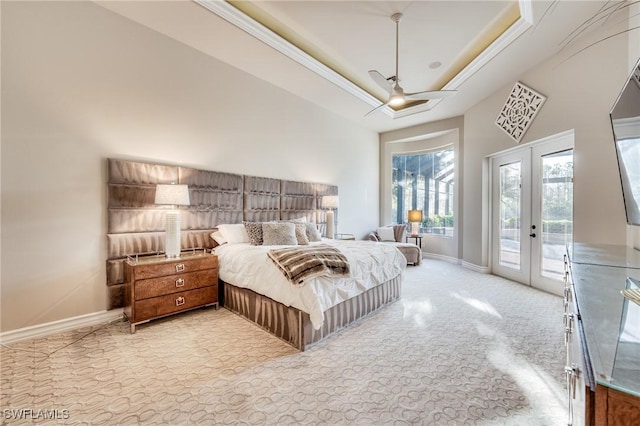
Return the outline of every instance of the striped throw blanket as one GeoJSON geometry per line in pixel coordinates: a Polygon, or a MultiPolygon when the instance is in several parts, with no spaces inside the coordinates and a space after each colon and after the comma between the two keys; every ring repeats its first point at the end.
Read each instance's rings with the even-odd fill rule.
{"type": "Polygon", "coordinates": [[[348,260],[337,248],[324,244],[319,245],[301,246],[269,250],[267,254],[291,283],[298,286],[303,285],[305,281],[318,276],[350,276],[348,260]]]}

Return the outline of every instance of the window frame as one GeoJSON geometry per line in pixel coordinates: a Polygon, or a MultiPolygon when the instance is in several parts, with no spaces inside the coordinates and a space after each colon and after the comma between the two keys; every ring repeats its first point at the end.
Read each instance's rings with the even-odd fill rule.
{"type": "MultiPolygon", "coordinates": [[[[394,215],[394,199],[397,204],[397,195],[394,195],[394,189],[397,184],[394,178],[394,158],[399,157],[418,156],[425,155],[447,151],[450,151],[453,157],[450,164],[446,167],[453,167],[450,197],[448,204],[444,207],[445,211],[450,209],[452,218],[450,226],[437,226],[431,227],[431,232],[423,232],[424,227],[420,226],[421,231],[421,235],[427,235],[448,238],[453,238],[455,235],[457,211],[457,189],[458,181],[456,164],[457,160],[455,145],[453,142],[448,144],[416,150],[408,152],[395,151],[390,153],[391,168],[389,189],[390,195],[390,204],[389,204],[391,223],[394,224],[398,223],[398,213],[396,208],[394,215]]],[[[419,180],[416,184],[419,192],[414,196],[418,199],[414,200],[413,189],[411,191],[412,195],[403,197],[405,202],[403,203],[402,224],[409,224],[407,216],[403,210],[414,210],[413,203],[416,201],[416,209],[423,210],[423,222],[429,217],[442,217],[441,214],[426,215],[423,208],[426,198],[430,199],[432,192],[440,193],[441,191],[426,186],[427,181],[423,182],[421,190],[419,180]],[[409,205],[405,205],[408,201],[409,205]]],[[[438,205],[440,208],[441,198],[437,202],[434,195],[432,206],[438,205]]]]}

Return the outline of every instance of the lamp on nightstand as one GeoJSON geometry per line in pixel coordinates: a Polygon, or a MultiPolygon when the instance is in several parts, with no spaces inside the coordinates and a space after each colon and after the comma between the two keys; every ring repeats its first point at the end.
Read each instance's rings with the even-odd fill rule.
{"type": "Polygon", "coordinates": [[[171,210],[166,210],[165,223],[166,227],[165,240],[165,253],[167,258],[175,258],[180,256],[181,249],[180,228],[180,212],[177,208],[178,205],[190,205],[188,185],[168,184],[158,184],[156,187],[155,204],[162,205],[172,205],[171,210]]]}
{"type": "Polygon", "coordinates": [[[411,222],[412,224],[411,232],[411,236],[417,236],[419,233],[419,225],[423,218],[423,214],[422,210],[409,210],[408,215],[408,222],[411,222]]]}
{"type": "Polygon", "coordinates": [[[326,218],[327,222],[326,233],[327,238],[333,239],[335,234],[334,231],[334,213],[333,209],[338,208],[339,204],[339,200],[337,195],[328,195],[322,197],[322,207],[326,209],[330,209],[326,212],[326,218]]]}

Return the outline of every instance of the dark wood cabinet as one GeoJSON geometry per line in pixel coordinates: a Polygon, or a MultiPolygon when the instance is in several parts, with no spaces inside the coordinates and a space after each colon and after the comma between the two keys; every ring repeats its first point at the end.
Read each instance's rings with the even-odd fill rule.
{"type": "Polygon", "coordinates": [[[218,256],[206,253],[194,253],[183,255],[179,258],[168,259],[160,256],[142,257],[135,259],[130,259],[125,262],[125,303],[124,312],[131,325],[131,333],[135,332],[136,325],[161,317],[204,306],[218,306],[218,256]]]}

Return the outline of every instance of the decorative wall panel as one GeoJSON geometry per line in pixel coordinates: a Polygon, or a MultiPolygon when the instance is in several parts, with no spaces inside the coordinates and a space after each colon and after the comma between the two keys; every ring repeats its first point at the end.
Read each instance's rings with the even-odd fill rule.
{"type": "Polygon", "coordinates": [[[244,210],[243,215],[245,221],[258,222],[280,220],[280,201],[281,181],[277,179],[249,176],[244,176],[244,210]]]}
{"type": "Polygon", "coordinates": [[[315,212],[317,207],[316,200],[316,184],[307,182],[302,182],[283,180],[281,182],[281,193],[280,197],[281,209],[281,219],[285,220],[292,219],[299,219],[303,217],[310,222],[315,222],[315,212]]]}
{"type": "Polygon", "coordinates": [[[519,143],[545,101],[546,97],[517,81],[508,98],[498,116],[495,123],[499,127],[513,139],[519,143]]]}

